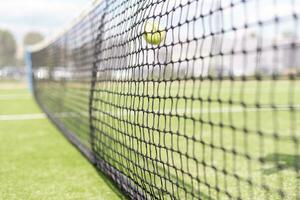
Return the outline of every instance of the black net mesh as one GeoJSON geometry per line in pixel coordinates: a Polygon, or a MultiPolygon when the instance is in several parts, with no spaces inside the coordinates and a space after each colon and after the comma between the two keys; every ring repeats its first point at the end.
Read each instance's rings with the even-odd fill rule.
{"type": "Polygon", "coordinates": [[[34,72],[34,90],[37,101],[48,115],[81,150],[88,150],[98,168],[111,177],[130,198],[135,199],[299,199],[299,180],[300,158],[299,150],[300,128],[300,49],[299,30],[300,1],[295,0],[110,0],[103,0],[72,27],[46,45],[31,52],[34,72]]]}

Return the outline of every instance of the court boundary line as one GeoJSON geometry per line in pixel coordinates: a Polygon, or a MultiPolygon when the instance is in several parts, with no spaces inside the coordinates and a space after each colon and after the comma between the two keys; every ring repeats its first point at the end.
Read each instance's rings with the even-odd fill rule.
{"type": "Polygon", "coordinates": [[[4,115],[0,115],[0,121],[21,121],[26,120],[41,119],[45,119],[47,118],[46,114],[42,113],[36,113],[32,114],[33,113],[29,114],[12,114],[4,115]]]}
{"type": "Polygon", "coordinates": [[[25,100],[32,99],[32,97],[28,94],[8,94],[6,95],[0,95],[0,100],[25,100]]]}
{"type": "MultiPolygon", "coordinates": [[[[188,114],[198,114],[219,113],[227,113],[248,112],[252,112],[271,111],[286,111],[291,109],[292,108],[284,107],[277,107],[277,109],[269,108],[239,108],[231,107],[233,108],[228,107],[224,108],[220,109],[221,108],[202,109],[198,109],[194,110],[190,113],[188,114]]],[[[16,114],[0,115],[0,121],[10,121],[27,120],[40,119],[44,119],[48,116],[44,113],[31,113],[29,114],[16,114]]],[[[84,115],[82,116],[87,116],[88,112],[62,112],[60,113],[53,113],[54,117],[59,118],[78,117],[84,115]]],[[[171,110],[165,111],[161,110],[163,111],[154,110],[155,115],[156,114],[164,114],[179,115],[183,113],[180,113],[187,110],[183,109],[178,109],[173,112],[171,110]]],[[[130,114],[138,114],[141,112],[137,111],[131,111],[130,114]]],[[[293,107],[294,109],[298,110],[299,106],[300,105],[297,105],[293,107]]],[[[127,115],[129,113],[122,113],[124,114],[122,115],[127,115]]]]}

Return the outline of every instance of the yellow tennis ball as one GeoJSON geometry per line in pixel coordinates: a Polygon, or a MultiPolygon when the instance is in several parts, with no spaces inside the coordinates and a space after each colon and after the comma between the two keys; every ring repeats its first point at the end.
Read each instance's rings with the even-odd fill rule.
{"type": "Polygon", "coordinates": [[[147,43],[154,45],[158,45],[165,39],[166,33],[164,30],[160,30],[159,24],[154,22],[146,22],[145,24],[144,31],[145,31],[144,35],[143,35],[147,43]]]}

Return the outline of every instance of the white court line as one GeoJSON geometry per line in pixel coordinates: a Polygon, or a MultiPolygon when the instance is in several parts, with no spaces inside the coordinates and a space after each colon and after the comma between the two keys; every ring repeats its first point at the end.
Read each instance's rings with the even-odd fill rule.
{"type": "MultiPolygon", "coordinates": [[[[129,115],[142,115],[146,113],[149,114],[170,115],[183,117],[184,115],[189,116],[195,114],[212,114],[225,113],[232,114],[230,113],[256,112],[260,112],[264,111],[266,112],[287,111],[292,110],[286,105],[277,105],[276,108],[269,107],[253,108],[233,107],[211,108],[193,108],[192,110],[189,108],[185,109],[179,108],[174,108],[173,110],[167,109],[162,110],[164,109],[159,110],[155,109],[151,110],[148,110],[148,112],[141,111],[135,110],[137,111],[123,109],[115,111],[110,111],[111,115],[119,117],[121,117],[129,115]]],[[[299,112],[300,110],[300,105],[293,105],[293,109],[297,112],[299,112]]],[[[107,113],[98,113],[97,116],[103,116],[108,115],[107,113]]]]}
{"type": "Polygon", "coordinates": [[[14,100],[27,99],[31,99],[31,96],[27,94],[13,94],[9,95],[0,95],[0,100],[14,100]]]}
{"type": "MultiPolygon", "coordinates": [[[[227,107],[217,108],[215,107],[210,109],[208,108],[192,108],[192,110],[189,108],[185,109],[179,108],[175,108],[171,110],[170,109],[158,110],[156,109],[152,110],[148,110],[148,112],[158,114],[163,114],[167,115],[170,114],[175,115],[177,114],[182,115],[186,114],[187,115],[194,114],[198,114],[219,113],[232,113],[251,112],[272,111],[286,111],[291,110],[288,106],[284,105],[278,105],[275,109],[271,107],[265,107],[257,108],[253,107],[253,108],[234,107],[227,107]]],[[[117,114],[119,115],[123,115],[132,114],[130,115],[137,114],[141,114],[144,112],[142,111],[128,111],[126,109],[122,110],[119,110],[117,114]]],[[[293,108],[297,111],[299,111],[300,105],[294,105],[293,108]]],[[[111,113],[116,113],[112,111],[111,113]]]]}
{"type": "MultiPolygon", "coordinates": [[[[4,115],[0,115],[0,121],[12,121],[25,120],[42,119],[48,118],[47,117],[47,115],[43,113],[38,113],[34,114],[16,114],[4,115]]],[[[61,113],[55,113],[54,116],[58,118],[72,118],[79,117],[83,115],[88,117],[88,112],[74,113],[76,112],[63,112],[61,113]]]]}
{"type": "Polygon", "coordinates": [[[83,116],[87,117],[89,116],[88,114],[90,113],[86,112],[61,112],[59,113],[54,113],[54,116],[58,118],[66,118],[75,117],[79,117],[83,116]]]}
{"type": "MultiPolygon", "coordinates": [[[[191,113],[189,109],[186,109],[188,110],[183,109],[159,111],[155,110],[151,111],[157,114],[170,114],[174,115],[177,114],[181,115],[185,114],[188,115],[192,114],[219,113],[228,113],[249,112],[268,111],[272,111],[275,109],[266,107],[267,108],[245,108],[234,107],[230,108],[225,108],[219,109],[215,108],[209,109],[193,109],[191,113]]],[[[0,121],[27,120],[38,119],[42,119],[47,118],[46,114],[40,113],[36,114],[29,114],[7,115],[0,115],[0,121]]],[[[70,118],[81,117],[83,116],[88,117],[88,112],[78,112],[80,113],[72,112],[63,112],[59,113],[54,113],[54,116],[58,118],[70,118]]],[[[128,114],[133,115],[138,114],[142,114],[141,112],[135,111],[130,111],[128,112],[124,111],[122,112],[118,112],[117,115],[120,116],[125,116],[128,114]]],[[[286,111],[291,109],[285,106],[278,106],[276,110],[279,111],[286,111]]],[[[294,105],[296,106],[293,106],[297,111],[300,106],[298,105],[294,105]]],[[[100,116],[102,115],[106,115],[104,114],[100,114],[100,116]]]]}
{"type": "Polygon", "coordinates": [[[40,119],[44,119],[48,117],[44,114],[42,113],[38,113],[36,114],[25,114],[9,115],[0,115],[0,121],[10,121],[27,120],[40,119]]]}
{"type": "MultiPolygon", "coordinates": [[[[287,106],[277,106],[276,109],[270,107],[252,108],[234,107],[211,108],[211,109],[206,108],[202,109],[200,108],[196,109],[194,107],[192,111],[188,108],[187,110],[183,109],[173,109],[171,113],[183,114],[187,113],[188,114],[193,114],[218,113],[231,113],[248,112],[252,112],[271,111],[287,111],[291,109],[287,106]]],[[[294,109],[298,110],[300,107],[298,104],[297,106],[293,106],[294,108],[294,109]]],[[[166,113],[166,114],[171,111],[169,110],[165,112],[162,113],[166,113]]]]}
{"type": "MultiPolygon", "coordinates": [[[[0,115],[0,121],[10,121],[27,120],[39,119],[43,119],[47,118],[47,115],[43,113],[39,113],[35,114],[18,114],[4,115],[0,115]]],[[[83,115],[84,113],[87,117],[88,112],[77,113],[71,112],[64,112],[60,113],[55,113],[54,116],[58,118],[69,118],[80,117],[79,113],[80,114],[83,115]]]]}

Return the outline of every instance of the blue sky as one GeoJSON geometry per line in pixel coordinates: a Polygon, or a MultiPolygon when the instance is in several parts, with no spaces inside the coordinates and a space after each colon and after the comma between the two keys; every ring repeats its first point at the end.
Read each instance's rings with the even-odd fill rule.
{"type": "Polygon", "coordinates": [[[91,0],[0,0],[0,28],[10,30],[15,36],[19,44],[21,43],[23,35],[27,32],[32,30],[42,32],[46,37],[57,31],[61,27],[62,27],[70,21],[75,17],[79,15],[83,8],[87,6],[91,3],[91,0]]]}

